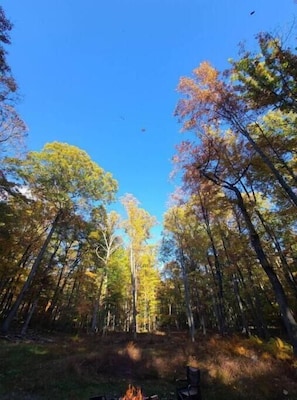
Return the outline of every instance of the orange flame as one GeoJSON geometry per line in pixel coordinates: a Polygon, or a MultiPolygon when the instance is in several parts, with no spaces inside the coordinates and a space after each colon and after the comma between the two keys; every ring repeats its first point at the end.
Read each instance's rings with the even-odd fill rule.
{"type": "Polygon", "coordinates": [[[144,396],[142,394],[141,388],[136,388],[130,384],[124,396],[120,398],[122,399],[120,400],[143,400],[144,398],[144,396]]]}

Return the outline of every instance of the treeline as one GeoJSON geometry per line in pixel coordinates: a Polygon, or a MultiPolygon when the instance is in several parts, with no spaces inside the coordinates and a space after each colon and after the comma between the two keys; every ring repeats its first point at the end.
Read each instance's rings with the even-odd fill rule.
{"type": "Polygon", "coordinates": [[[127,211],[128,219],[123,221],[115,211],[108,212],[107,207],[117,190],[117,183],[112,176],[90,160],[89,156],[77,147],[62,143],[47,143],[40,152],[30,152],[22,159],[9,157],[5,160],[9,178],[13,174],[15,181],[9,183],[13,190],[8,192],[2,187],[1,216],[1,239],[0,294],[1,330],[3,335],[16,328],[24,335],[29,325],[50,329],[73,331],[102,331],[110,330],[134,331],[156,329],[157,288],[160,279],[156,266],[156,249],[146,242],[155,220],[144,210],[140,208],[136,199],[129,194],[121,199],[127,211]],[[138,317],[136,322],[136,309],[138,317]]]}
{"type": "Polygon", "coordinates": [[[137,333],[165,329],[189,329],[194,341],[197,330],[205,334],[214,330],[224,334],[236,331],[268,338],[273,332],[285,333],[297,352],[297,267],[296,216],[297,194],[296,134],[297,56],[276,37],[266,34],[258,35],[259,53],[253,54],[245,50],[238,61],[230,60],[230,70],[220,72],[206,62],[193,71],[193,76],[181,78],[179,88],[182,96],[175,113],[183,123],[184,130],[193,132],[192,139],[181,143],[174,161],[182,179],[182,186],[172,196],[172,204],[165,215],[163,238],[160,248],[150,243],[150,230],[157,223],[131,194],[120,199],[128,217],[123,221],[116,212],[109,211],[111,203],[116,200],[117,183],[113,176],[91,160],[87,153],[72,145],[56,142],[46,144],[41,151],[20,154],[18,144],[25,140],[27,129],[14,108],[18,89],[6,60],[6,47],[10,42],[9,33],[12,27],[0,7],[0,102],[1,112],[0,147],[2,168],[0,178],[0,314],[2,335],[15,330],[25,335],[28,327],[67,331],[104,332],[111,330],[137,333]]]}
{"type": "Polygon", "coordinates": [[[172,252],[167,264],[167,272],[172,278],[172,285],[168,290],[177,290],[173,283],[176,269],[181,270],[185,289],[188,323],[194,336],[195,326],[199,326],[205,333],[209,327],[216,327],[222,333],[240,329],[248,334],[252,332],[267,338],[273,329],[285,328],[296,353],[297,349],[297,326],[296,322],[297,296],[296,232],[297,178],[297,137],[296,133],[297,121],[296,107],[297,93],[297,57],[291,49],[284,46],[279,38],[266,34],[261,34],[257,37],[260,53],[253,54],[245,50],[238,61],[230,60],[231,68],[221,73],[208,63],[204,62],[193,71],[193,76],[181,78],[178,88],[182,96],[176,108],[176,114],[183,123],[184,130],[194,132],[194,138],[180,144],[175,161],[182,174],[183,186],[175,196],[174,206],[168,211],[165,220],[166,236],[164,246],[165,260],[168,255],[167,249],[171,248],[172,252]]]}
{"type": "Polygon", "coordinates": [[[47,143],[41,151],[23,152],[27,129],[15,110],[17,87],[7,62],[6,46],[10,43],[10,33],[12,26],[0,7],[0,70],[1,76],[0,95],[1,125],[0,136],[1,166],[0,185],[0,252],[1,256],[0,271],[0,327],[2,335],[11,332],[26,334],[28,327],[54,330],[92,332],[104,332],[108,330],[130,331],[155,330],[158,311],[158,289],[160,282],[160,275],[157,268],[157,254],[155,246],[148,244],[151,229],[156,222],[146,211],[139,207],[138,201],[130,194],[120,199],[127,212],[127,219],[122,221],[117,213],[109,210],[110,204],[115,200],[118,184],[111,174],[92,161],[86,152],[74,146],[61,142],[47,143]]]}

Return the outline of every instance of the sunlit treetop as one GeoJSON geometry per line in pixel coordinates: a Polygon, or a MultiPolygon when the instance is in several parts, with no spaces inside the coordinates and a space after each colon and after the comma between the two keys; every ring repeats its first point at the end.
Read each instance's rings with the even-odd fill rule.
{"type": "Polygon", "coordinates": [[[110,173],[105,171],[91,159],[85,151],[66,143],[54,142],[46,144],[41,152],[30,152],[18,169],[19,174],[29,186],[33,194],[57,205],[61,208],[74,206],[79,207],[86,206],[95,202],[102,202],[104,203],[112,201],[117,190],[117,183],[110,173]]]}
{"type": "Polygon", "coordinates": [[[260,33],[257,37],[259,48],[259,52],[255,54],[245,50],[239,61],[230,60],[232,66],[231,75],[236,85],[236,89],[249,102],[250,106],[256,109],[267,108],[278,108],[284,111],[297,111],[297,56],[294,49],[285,46],[280,38],[267,33],[260,33]]]}

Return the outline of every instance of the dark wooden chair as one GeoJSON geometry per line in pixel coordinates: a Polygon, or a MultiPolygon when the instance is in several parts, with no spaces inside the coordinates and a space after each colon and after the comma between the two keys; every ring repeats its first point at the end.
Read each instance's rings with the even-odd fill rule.
{"type": "Polygon", "coordinates": [[[178,385],[180,385],[176,388],[177,400],[201,400],[200,377],[200,370],[196,368],[188,366],[187,367],[187,378],[185,379],[178,379],[177,382],[178,385]]]}

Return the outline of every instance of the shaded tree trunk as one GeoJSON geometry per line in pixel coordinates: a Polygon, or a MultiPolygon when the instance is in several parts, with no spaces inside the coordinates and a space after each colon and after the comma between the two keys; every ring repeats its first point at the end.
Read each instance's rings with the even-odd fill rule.
{"type": "Polygon", "coordinates": [[[132,296],[132,330],[134,338],[135,340],[137,336],[137,286],[136,288],[137,283],[137,279],[136,275],[137,269],[134,257],[132,245],[131,244],[130,253],[130,258],[131,276],[132,296]]]}
{"type": "Polygon", "coordinates": [[[282,285],[278,277],[269,263],[264,251],[258,234],[254,226],[247,210],[240,192],[236,186],[224,184],[224,187],[234,192],[236,196],[238,206],[241,211],[250,235],[250,241],[257,255],[259,261],[263,269],[268,277],[273,289],[281,314],[286,329],[294,350],[294,354],[297,355],[297,324],[293,314],[289,307],[286,295],[282,285]]]}
{"type": "Polygon", "coordinates": [[[188,323],[190,336],[193,343],[195,340],[195,327],[193,314],[191,305],[190,294],[189,284],[187,271],[186,266],[186,262],[182,249],[179,249],[180,255],[179,257],[182,271],[183,282],[184,284],[185,294],[186,312],[188,323]]]}
{"type": "Polygon", "coordinates": [[[259,155],[264,163],[269,169],[291,201],[297,207],[297,196],[290,185],[286,181],[280,172],[276,168],[271,160],[265,153],[257,143],[251,136],[247,128],[242,125],[238,119],[237,116],[232,114],[233,113],[228,112],[225,115],[227,120],[231,122],[236,131],[241,133],[248,141],[259,155]]]}
{"type": "Polygon", "coordinates": [[[265,221],[261,213],[257,210],[256,209],[256,214],[257,214],[264,228],[269,236],[273,242],[278,253],[278,255],[280,259],[284,274],[291,288],[294,293],[296,298],[297,298],[297,283],[295,278],[289,266],[285,255],[282,249],[279,241],[272,229],[268,225],[265,221]]]}
{"type": "MultiPolygon", "coordinates": [[[[101,296],[104,283],[107,275],[107,271],[105,267],[104,267],[100,281],[99,287],[97,290],[97,294],[96,292],[93,308],[93,312],[92,317],[91,328],[92,332],[96,333],[98,330],[98,316],[100,304],[101,296]]],[[[104,328],[103,326],[103,330],[104,332],[104,328]]]]}
{"type": "Polygon", "coordinates": [[[36,258],[32,266],[29,274],[20,292],[2,324],[0,330],[2,334],[7,334],[10,328],[10,326],[17,313],[20,306],[23,300],[25,295],[33,281],[35,275],[49,244],[53,234],[54,233],[58,223],[61,215],[61,211],[59,211],[55,218],[53,222],[50,230],[36,258]]]}
{"type": "Polygon", "coordinates": [[[25,321],[22,327],[21,331],[21,335],[26,335],[28,327],[35,310],[37,306],[38,300],[38,298],[36,298],[32,304],[31,302],[30,308],[25,321]]]}
{"type": "Polygon", "coordinates": [[[208,211],[206,207],[204,206],[202,198],[199,192],[200,205],[204,221],[207,234],[210,240],[212,252],[213,252],[215,272],[213,269],[211,261],[208,255],[208,262],[210,266],[213,273],[214,282],[216,287],[216,313],[218,321],[218,325],[220,333],[224,334],[226,330],[224,303],[223,280],[222,269],[218,255],[214,238],[212,232],[209,219],[208,211]]]}

